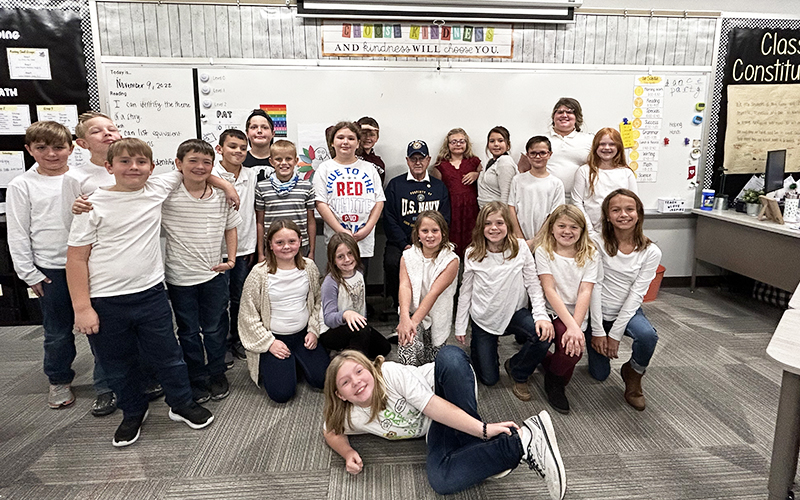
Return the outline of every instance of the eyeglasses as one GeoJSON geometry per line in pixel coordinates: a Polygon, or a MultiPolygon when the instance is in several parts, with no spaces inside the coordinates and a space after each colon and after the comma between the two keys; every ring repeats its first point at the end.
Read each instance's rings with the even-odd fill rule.
{"type": "Polygon", "coordinates": [[[408,158],[408,161],[413,164],[422,164],[425,162],[426,158],[427,157],[412,157],[408,158]]]}
{"type": "Polygon", "coordinates": [[[575,111],[571,109],[559,109],[555,111],[554,115],[562,115],[560,114],[569,115],[575,115],[575,111]]]}
{"type": "Polygon", "coordinates": [[[466,140],[464,139],[459,139],[455,140],[450,140],[449,143],[451,145],[464,145],[466,144],[466,140]]]}
{"type": "Polygon", "coordinates": [[[549,151],[535,151],[533,152],[529,152],[525,155],[531,158],[542,158],[546,157],[552,153],[549,151]]]}

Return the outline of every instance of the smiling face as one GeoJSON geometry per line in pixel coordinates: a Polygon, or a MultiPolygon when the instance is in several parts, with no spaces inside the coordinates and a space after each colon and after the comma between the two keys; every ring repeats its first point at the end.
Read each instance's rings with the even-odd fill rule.
{"type": "Polygon", "coordinates": [[[455,156],[459,156],[464,154],[467,148],[467,139],[465,135],[460,133],[456,133],[448,137],[448,147],[451,154],[455,156]]]}
{"type": "Polygon", "coordinates": [[[271,150],[270,159],[271,164],[275,170],[276,176],[282,183],[290,180],[294,174],[298,159],[294,150],[287,148],[281,148],[273,146],[271,150]]]}
{"type": "Polygon", "coordinates": [[[72,151],[73,147],[71,143],[67,143],[52,145],[48,145],[41,141],[30,144],[26,144],[25,148],[39,165],[38,170],[39,173],[46,176],[62,174],[68,170],[67,162],[72,151]]]}
{"type": "Polygon", "coordinates": [[[276,258],[279,268],[281,264],[290,264],[294,267],[294,260],[300,248],[301,242],[300,236],[294,231],[286,228],[282,228],[275,233],[269,242],[270,248],[276,258]]]}
{"type": "Polygon", "coordinates": [[[185,180],[190,182],[199,183],[205,182],[209,177],[213,168],[214,157],[200,152],[190,151],[184,155],[183,160],[175,159],[176,167],[183,175],[185,180]]]}
{"type": "Polygon", "coordinates": [[[634,229],[639,219],[636,201],[630,197],[619,194],[609,200],[608,211],[608,217],[609,221],[615,230],[624,231],[629,231],[634,229]]]}
{"type": "Polygon", "coordinates": [[[375,387],[375,381],[371,372],[359,363],[351,360],[346,360],[340,367],[336,375],[336,396],[343,400],[362,407],[368,407],[375,387]]]}
{"type": "Polygon", "coordinates": [[[617,146],[609,135],[604,135],[600,140],[598,144],[597,148],[595,152],[599,159],[604,163],[613,161],[618,152],[617,146]]]}
{"type": "Polygon", "coordinates": [[[552,117],[554,130],[561,135],[567,135],[575,130],[576,124],[576,116],[574,110],[565,106],[559,106],[554,113],[552,117]]]}
{"type": "Polygon", "coordinates": [[[106,168],[110,174],[114,175],[116,182],[114,190],[121,191],[135,191],[143,188],[154,168],[153,162],[145,156],[139,154],[131,155],[127,150],[121,150],[119,155],[114,156],[111,163],[107,162],[105,164],[106,168]]]}
{"type": "Polygon", "coordinates": [[[486,218],[484,225],[484,235],[491,251],[497,251],[497,247],[502,247],[503,242],[507,236],[508,232],[508,228],[503,217],[501,212],[497,211],[489,214],[486,218]]]}
{"type": "Polygon", "coordinates": [[[577,242],[581,236],[582,230],[579,224],[570,217],[562,216],[554,222],[552,229],[552,234],[557,244],[558,248],[565,249],[572,248],[577,242]]]}
{"type": "Polygon", "coordinates": [[[425,217],[420,220],[418,232],[418,236],[423,248],[423,253],[434,253],[439,251],[441,247],[443,238],[441,229],[436,222],[429,218],[425,217]]]}
{"type": "Polygon", "coordinates": [[[422,154],[416,153],[406,158],[408,168],[410,173],[416,180],[421,181],[424,177],[431,160],[431,156],[422,156],[422,154]]]}
{"type": "Polygon", "coordinates": [[[508,151],[508,146],[504,138],[501,134],[496,132],[492,132],[489,136],[487,146],[489,151],[495,159],[502,155],[508,151]]]}
{"type": "Polygon", "coordinates": [[[267,119],[262,116],[252,116],[246,132],[249,140],[252,146],[258,148],[265,148],[269,146],[274,136],[274,133],[267,119]]]}
{"type": "Polygon", "coordinates": [[[551,152],[547,144],[543,142],[531,144],[526,153],[526,155],[531,163],[532,171],[536,170],[540,171],[546,169],[547,163],[552,153],[551,152]]]}
{"type": "Polygon", "coordinates": [[[348,245],[342,243],[337,248],[335,254],[335,265],[340,271],[343,277],[350,277],[355,274],[357,263],[356,258],[351,249],[348,245]]]}
{"type": "Polygon", "coordinates": [[[355,155],[355,151],[358,146],[358,138],[355,132],[346,127],[343,127],[334,133],[333,142],[333,146],[336,153],[336,159],[352,159],[355,155]]]}
{"type": "Polygon", "coordinates": [[[247,142],[237,137],[232,136],[228,136],[222,145],[218,145],[216,148],[217,153],[222,156],[222,160],[225,164],[236,167],[240,166],[246,157],[247,149],[247,142]]]}
{"type": "Polygon", "coordinates": [[[111,120],[105,117],[99,116],[85,122],[86,132],[83,138],[78,138],[76,142],[82,147],[89,150],[93,154],[105,156],[107,153],[109,145],[121,138],[120,132],[111,120]]]}
{"type": "Polygon", "coordinates": [[[361,140],[360,145],[362,149],[368,152],[372,150],[379,138],[379,130],[372,127],[362,125],[361,129],[361,140]]]}

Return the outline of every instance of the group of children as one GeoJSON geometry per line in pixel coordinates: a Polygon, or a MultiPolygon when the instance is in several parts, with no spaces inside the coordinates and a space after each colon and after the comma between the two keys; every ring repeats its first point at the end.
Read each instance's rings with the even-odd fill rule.
{"type": "Polygon", "coordinates": [[[397,352],[400,363],[382,363],[392,344],[371,326],[367,314],[365,277],[375,250],[375,230],[387,198],[373,148],[380,132],[374,118],[339,123],[328,129],[332,158],[318,166],[312,183],[296,173],[297,153],[291,141],[274,141],[271,118],[257,109],[246,122],[246,133],[233,129],[222,132],[217,149],[196,138],[179,145],[175,172],[154,176],[151,148],[137,138],[122,139],[110,119],[98,113],[83,114],[76,130],[79,145],[90,150],[91,162],[72,170],[66,165],[73,146],[68,129],[53,122],[36,122],[26,132],[26,147],[38,164],[8,186],[9,242],[17,272],[41,299],[45,332],[45,372],[51,383],[49,405],[55,408],[73,403],[71,363],[75,356],[73,328],[87,335],[95,357],[95,385],[99,396],[110,395],[125,414],[112,442],[116,447],[135,443],[147,413],[149,388],[160,383],[172,418],[198,430],[212,423],[213,415],[199,403],[227,397],[226,352],[246,359],[251,377],[274,402],[285,403],[295,395],[299,367],[309,385],[325,391],[325,441],[345,459],[347,470],[357,474],[363,465],[345,435],[367,432],[393,439],[428,435],[428,477],[439,493],[455,492],[526,462],[546,478],[552,498],[563,498],[566,481],[552,426],[546,411],[527,419],[521,428],[512,422],[485,424],[477,414],[475,384],[495,385],[499,379],[498,337],[513,334],[521,349],[503,364],[519,400],[530,401],[529,376],[542,365],[548,402],[560,413],[571,411],[565,389],[585,348],[592,377],[604,381],[623,335],[634,337],[632,360],[622,366],[626,402],[640,411],[646,407],[641,382],[658,338],[639,306],[660,260],[660,251],[642,232],[644,213],[617,131],[603,128],[595,137],[586,166],[576,173],[571,205],[566,205],[564,184],[546,170],[552,147],[547,137],[535,135],[525,146],[530,170],[520,173],[509,156],[510,136],[505,127],[493,127],[486,140],[491,159],[482,169],[464,129],[450,130],[430,173],[448,188],[451,223],[437,210],[419,212],[399,268],[397,352]],[[315,207],[325,224],[328,267],[323,281],[313,260],[316,234],[315,207]],[[470,360],[457,347],[446,347],[455,316],[455,339],[464,345],[471,324],[470,360]],[[158,236],[167,237],[163,267],[158,236]],[[328,351],[345,350],[331,362],[328,351]]]}

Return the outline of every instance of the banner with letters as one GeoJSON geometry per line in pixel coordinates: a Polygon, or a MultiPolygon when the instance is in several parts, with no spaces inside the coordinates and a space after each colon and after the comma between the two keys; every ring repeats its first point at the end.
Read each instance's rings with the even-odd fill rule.
{"type": "Polygon", "coordinates": [[[511,58],[513,54],[513,28],[509,25],[492,25],[476,23],[468,24],[413,24],[395,23],[333,22],[323,21],[322,54],[327,57],[346,56],[383,57],[388,56],[417,57],[490,58],[511,58]]]}

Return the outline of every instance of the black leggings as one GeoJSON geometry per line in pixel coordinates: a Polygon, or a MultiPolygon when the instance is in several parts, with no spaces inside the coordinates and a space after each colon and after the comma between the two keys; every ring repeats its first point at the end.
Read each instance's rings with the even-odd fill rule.
{"type": "Polygon", "coordinates": [[[359,330],[353,331],[345,324],[322,333],[319,338],[319,342],[328,350],[337,350],[350,349],[357,350],[365,354],[368,358],[373,359],[379,355],[387,355],[391,350],[391,345],[385,337],[368,324],[359,330]]]}

